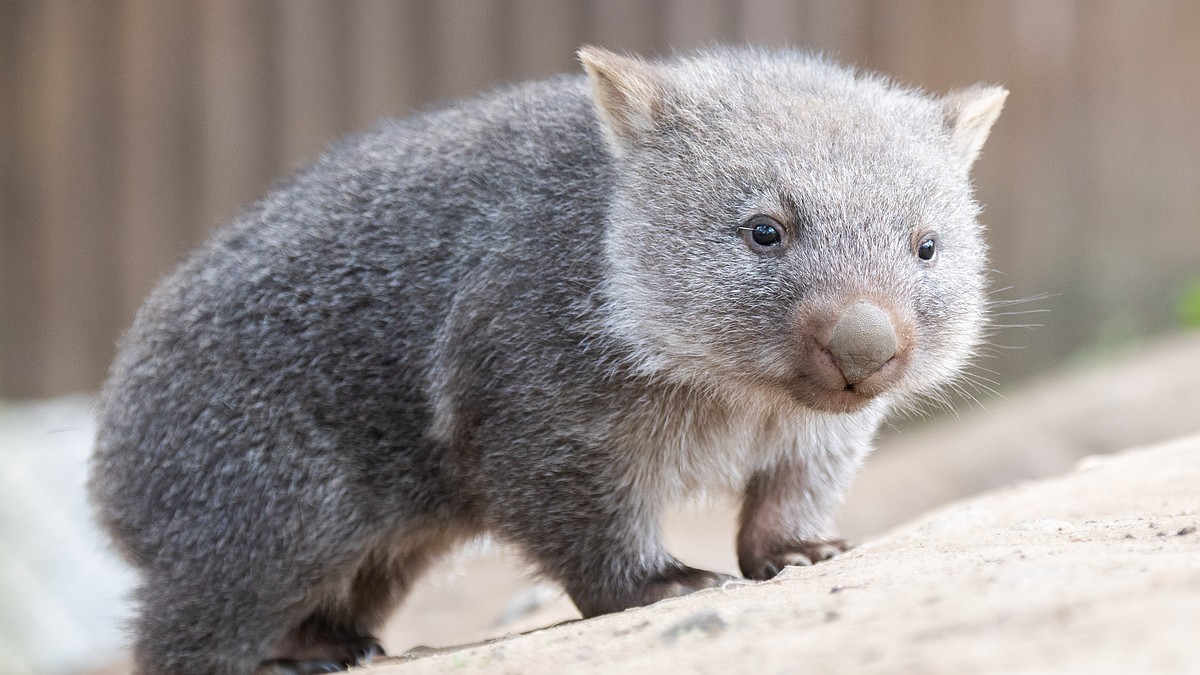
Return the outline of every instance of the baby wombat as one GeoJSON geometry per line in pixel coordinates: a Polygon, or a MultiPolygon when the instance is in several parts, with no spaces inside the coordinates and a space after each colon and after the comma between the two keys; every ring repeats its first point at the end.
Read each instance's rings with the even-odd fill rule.
{"type": "Polygon", "coordinates": [[[221,231],[153,292],[125,337],[103,393],[91,491],[103,524],[141,575],[134,659],[143,673],[247,673],[262,665],[295,673],[348,666],[380,653],[372,634],[430,562],[455,544],[485,532],[517,545],[545,576],[560,582],[586,617],[721,585],[729,577],[685,566],[662,548],[659,520],[663,507],[699,490],[736,490],[744,495],[736,552],[744,575],[767,580],[785,566],[815,563],[845,547],[830,530],[834,511],[889,407],[948,382],[981,341],[985,251],[968,172],[1005,100],[1003,88],[975,86],[939,99],[799,53],[720,49],[654,63],[587,47],[579,55],[587,74],[514,87],[383,126],[341,144],[221,231]]]}

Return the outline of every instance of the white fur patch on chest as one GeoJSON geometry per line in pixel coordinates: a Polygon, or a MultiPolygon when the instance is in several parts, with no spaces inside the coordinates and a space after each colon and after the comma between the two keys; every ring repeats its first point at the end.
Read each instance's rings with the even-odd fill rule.
{"type": "Polygon", "coordinates": [[[649,402],[624,420],[617,441],[629,456],[630,480],[667,502],[676,502],[705,494],[740,493],[751,474],[786,461],[814,465],[858,465],[870,450],[870,442],[888,407],[882,402],[849,414],[819,413],[795,406],[759,405],[726,405],[714,400],[677,396],[649,402]]]}

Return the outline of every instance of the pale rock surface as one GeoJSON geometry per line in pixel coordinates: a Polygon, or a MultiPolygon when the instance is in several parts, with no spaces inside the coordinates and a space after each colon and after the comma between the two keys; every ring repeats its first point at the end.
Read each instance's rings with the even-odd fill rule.
{"type": "Polygon", "coordinates": [[[1016,485],[945,506],[832,561],[810,568],[790,568],[773,581],[705,592],[614,615],[569,623],[480,645],[378,663],[368,670],[383,675],[426,673],[776,673],[801,672],[994,673],[1200,673],[1200,434],[1168,443],[1085,460],[1065,476],[1016,485]]]}
{"type": "MultiPolygon", "coordinates": [[[[1080,458],[1200,432],[1200,331],[1164,338],[1122,356],[1057,370],[1003,398],[983,397],[984,406],[961,411],[961,417],[884,435],[878,451],[866,462],[840,518],[843,533],[853,541],[869,541],[882,532],[947,502],[1020,481],[1059,475],[1069,470],[1080,458]]],[[[538,628],[580,616],[568,600],[552,586],[537,582],[511,550],[483,544],[431,571],[395,616],[382,636],[389,653],[397,654],[417,645],[445,647],[538,628]]],[[[666,523],[668,549],[690,565],[737,574],[733,543],[736,531],[736,506],[725,501],[677,512],[666,523]]],[[[1022,528],[1050,527],[1052,519],[1035,518],[1022,528]]]]}

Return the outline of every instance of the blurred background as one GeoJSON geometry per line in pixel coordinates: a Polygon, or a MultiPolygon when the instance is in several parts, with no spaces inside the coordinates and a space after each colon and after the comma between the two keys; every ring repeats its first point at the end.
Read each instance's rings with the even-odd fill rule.
{"type": "MultiPolygon", "coordinates": [[[[0,4],[0,402],[0,475],[0,664],[3,672],[69,672],[92,664],[118,640],[116,595],[130,583],[118,564],[92,561],[101,545],[88,524],[80,490],[91,436],[90,399],[103,377],[117,338],[155,282],[216,227],[343,134],[444,101],[512,82],[579,70],[573,52],[584,43],[650,56],[717,43],[787,46],[817,51],[937,92],[981,81],[1005,85],[1012,93],[973,173],[993,254],[995,299],[1049,296],[1014,308],[1049,312],[999,317],[999,324],[1043,324],[1039,329],[1002,329],[995,338],[1003,357],[986,362],[996,389],[1009,391],[1035,374],[1151,343],[1156,336],[1200,325],[1200,5],[1192,0],[614,0],[3,0],[0,4]],[[51,403],[15,403],[72,394],[51,403]]],[[[1056,415],[1058,426],[1106,431],[1071,453],[1144,438],[1092,423],[1117,418],[1090,410],[1075,417],[1056,415]]],[[[1176,377],[1135,382],[1143,391],[1170,381],[1164,397],[1178,402],[1189,361],[1168,350],[1158,366],[1176,377]]],[[[1007,422],[984,435],[994,441],[1030,416],[1000,417],[1007,422]]],[[[973,489],[1038,472],[995,473],[973,489]]],[[[1110,387],[1090,381],[1079,390],[1101,395],[1110,387]]],[[[1031,461],[1042,471],[1060,470],[1062,462],[1031,461]]],[[[1128,415],[1127,399],[1112,404],[1128,415]]],[[[430,622],[413,618],[412,631],[430,622]]]]}
{"type": "Polygon", "coordinates": [[[511,82],[578,70],[573,51],[584,42],[651,56],[718,42],[812,49],[938,92],[980,81],[1004,84],[1013,92],[974,172],[990,240],[1001,298],[1056,293],[1037,307],[1052,310],[1044,327],[1029,335],[1000,336],[999,342],[1027,347],[1020,356],[989,364],[1005,383],[1053,365],[1083,350],[1136,339],[1177,325],[1181,297],[1200,275],[1200,4],[1189,0],[988,0],[657,0],[356,0],[333,2],[244,0],[4,0],[0,13],[0,399],[93,391],[102,379],[116,339],[147,292],[189,250],[290,170],[313,159],[339,135],[446,100],[511,82]]]}

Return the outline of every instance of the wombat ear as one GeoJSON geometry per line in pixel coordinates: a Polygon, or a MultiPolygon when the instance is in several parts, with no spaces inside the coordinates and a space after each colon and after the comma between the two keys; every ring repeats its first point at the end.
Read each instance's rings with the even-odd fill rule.
{"type": "Polygon", "coordinates": [[[941,100],[946,123],[951,135],[952,149],[961,167],[965,171],[970,169],[989,134],[990,130],[1000,113],[1008,93],[1003,87],[982,85],[978,84],[950,93],[941,100]]]}
{"type": "Polygon", "coordinates": [[[654,131],[655,122],[661,111],[663,88],[660,77],[653,66],[636,58],[620,55],[594,46],[585,46],[578,51],[578,56],[591,82],[592,96],[609,140],[619,147],[639,136],[654,131]]]}

